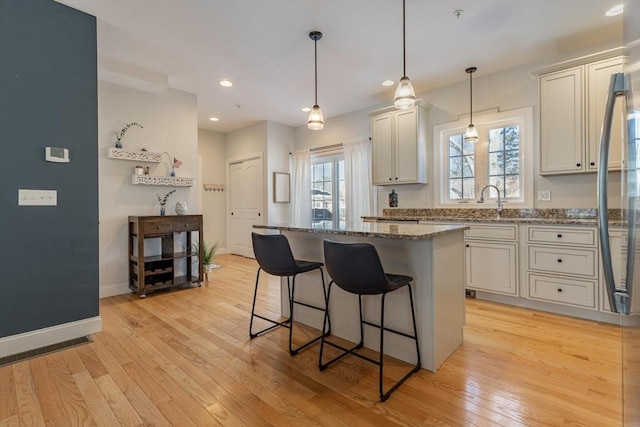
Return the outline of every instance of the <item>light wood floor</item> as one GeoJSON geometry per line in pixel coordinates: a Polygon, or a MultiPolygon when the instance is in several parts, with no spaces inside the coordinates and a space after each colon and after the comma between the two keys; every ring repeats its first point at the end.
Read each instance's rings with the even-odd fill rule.
{"type": "MultiPolygon", "coordinates": [[[[617,327],[468,299],[464,343],[435,374],[424,370],[413,376],[383,404],[377,398],[377,367],[354,357],[347,358],[321,373],[317,369],[318,345],[291,357],[286,350],[287,334],[284,328],[249,341],[248,328],[256,262],[227,254],[216,259],[223,267],[210,275],[210,282],[202,287],[156,294],[143,299],[131,294],[101,300],[102,332],[92,336],[92,343],[0,368],[0,426],[146,425],[201,426],[298,426],[315,425],[338,426],[400,425],[455,426],[620,426],[620,333],[617,327]]],[[[260,302],[275,315],[279,309],[277,281],[264,277],[271,294],[260,302]]],[[[395,376],[403,366],[396,366],[388,372],[395,376]]]]}

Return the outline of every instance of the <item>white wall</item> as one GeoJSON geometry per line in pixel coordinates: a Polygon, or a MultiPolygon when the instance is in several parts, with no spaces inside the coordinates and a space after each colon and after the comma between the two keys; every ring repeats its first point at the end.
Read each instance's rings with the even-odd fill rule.
{"type": "Polygon", "coordinates": [[[198,128],[198,152],[200,159],[200,175],[199,183],[220,185],[224,187],[224,191],[204,191],[202,185],[198,185],[198,189],[203,216],[204,240],[210,245],[217,241],[219,245],[219,253],[223,253],[226,249],[226,193],[229,189],[226,185],[225,140],[224,134],[198,128]]]}
{"type": "Polygon", "coordinates": [[[268,128],[266,172],[267,180],[267,188],[268,222],[273,224],[278,223],[289,223],[291,220],[291,202],[287,203],[274,203],[274,190],[273,173],[278,172],[291,173],[290,167],[290,157],[289,153],[293,151],[295,144],[295,132],[294,128],[273,122],[268,122],[268,128]]]}
{"type": "Polygon", "coordinates": [[[254,125],[243,128],[225,135],[225,144],[226,158],[229,159],[241,158],[246,155],[265,151],[267,147],[268,123],[265,121],[254,125]]]}
{"type": "Polygon", "coordinates": [[[152,94],[101,81],[98,86],[99,112],[99,156],[98,160],[99,186],[100,240],[99,244],[100,262],[100,297],[128,293],[128,215],[159,215],[159,205],[156,194],[163,196],[172,189],[177,189],[167,202],[167,214],[173,215],[176,201],[183,201],[187,203],[189,213],[201,213],[198,194],[201,183],[196,180],[194,187],[163,187],[131,184],[131,176],[136,165],[149,166],[153,175],[166,175],[169,169],[166,161],[159,164],[107,159],[107,148],[114,146],[114,133],[130,122],[139,122],[144,128],[132,127],[123,138],[123,149],[139,149],[144,147],[153,152],[166,152],[182,161],[182,165],[176,172],[177,176],[198,177],[197,101],[195,95],[175,90],[167,90],[158,94],[152,94]]]}
{"type": "MultiPolygon", "coordinates": [[[[474,76],[474,112],[492,109],[508,110],[516,108],[530,106],[534,106],[534,199],[537,191],[546,190],[551,191],[552,200],[548,202],[534,202],[534,208],[595,208],[597,203],[595,191],[596,179],[595,173],[549,177],[537,176],[538,165],[538,87],[537,80],[529,74],[531,70],[547,65],[614,47],[610,46],[599,46],[595,49],[568,54],[489,75],[483,75],[480,69],[474,76]]],[[[469,115],[469,83],[467,77],[459,83],[417,94],[417,97],[432,105],[428,112],[429,143],[427,164],[430,184],[383,186],[377,187],[378,213],[381,214],[384,207],[388,206],[387,195],[394,188],[399,196],[399,208],[429,208],[435,206],[433,184],[437,179],[433,174],[433,125],[457,120],[459,116],[469,115]]],[[[392,104],[391,97],[388,103],[374,106],[325,120],[325,128],[320,132],[308,130],[305,125],[296,128],[296,150],[327,145],[370,136],[370,112],[392,104]]],[[[610,207],[619,207],[620,200],[619,193],[620,173],[611,173],[609,181],[610,207]]]]}

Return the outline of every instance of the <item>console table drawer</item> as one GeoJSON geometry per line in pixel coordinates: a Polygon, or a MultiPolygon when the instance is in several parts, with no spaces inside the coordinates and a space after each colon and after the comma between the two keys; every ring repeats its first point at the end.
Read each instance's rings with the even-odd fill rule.
{"type": "Polygon", "coordinates": [[[528,268],[532,270],[537,270],[554,273],[588,276],[595,278],[597,274],[596,265],[596,249],[575,249],[552,247],[545,247],[529,246],[528,262],[529,262],[528,268]]]}
{"type": "Polygon", "coordinates": [[[150,219],[142,221],[142,234],[147,236],[158,235],[163,235],[168,234],[173,232],[173,223],[169,221],[162,219],[150,219]]]}
{"type": "Polygon", "coordinates": [[[178,219],[174,219],[173,227],[173,231],[177,232],[188,231],[193,231],[197,230],[201,227],[197,218],[180,218],[178,219]]]}
{"type": "Polygon", "coordinates": [[[582,281],[565,278],[556,277],[532,274],[529,274],[529,298],[557,303],[561,303],[594,309],[596,308],[596,282],[592,280],[586,280],[582,281]]]}

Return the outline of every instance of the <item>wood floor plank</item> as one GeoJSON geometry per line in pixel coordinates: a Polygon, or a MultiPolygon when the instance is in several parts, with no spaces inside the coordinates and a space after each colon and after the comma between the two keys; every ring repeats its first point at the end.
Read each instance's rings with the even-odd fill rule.
{"type": "Polygon", "coordinates": [[[13,370],[16,398],[20,423],[24,425],[37,427],[41,426],[45,426],[44,418],[31,373],[29,367],[29,361],[24,361],[13,364],[13,370]]]}
{"type": "MultiPolygon", "coordinates": [[[[621,425],[621,329],[616,326],[473,299],[466,300],[466,320],[463,345],[434,373],[422,370],[410,378],[384,403],[378,401],[378,368],[360,359],[349,356],[322,372],[318,371],[318,345],[312,346],[293,357],[287,352],[288,330],[281,328],[252,340],[248,332],[256,269],[254,260],[223,254],[216,260],[221,266],[202,287],[151,294],[145,299],[129,294],[101,299],[100,310],[104,331],[94,335],[92,343],[0,369],[0,426],[50,425],[71,426],[79,425],[236,426],[498,426],[521,427],[576,426],[613,427],[621,425]]],[[[279,279],[261,274],[259,306],[266,314],[279,317],[280,305],[279,279]]],[[[385,384],[402,375],[408,365],[386,357],[385,384]]],[[[318,333],[317,329],[295,326],[294,341],[299,342],[318,333]]]]}
{"type": "Polygon", "coordinates": [[[0,426],[3,422],[6,425],[13,425],[18,419],[18,409],[13,370],[11,365],[6,365],[0,368],[0,426]]]}

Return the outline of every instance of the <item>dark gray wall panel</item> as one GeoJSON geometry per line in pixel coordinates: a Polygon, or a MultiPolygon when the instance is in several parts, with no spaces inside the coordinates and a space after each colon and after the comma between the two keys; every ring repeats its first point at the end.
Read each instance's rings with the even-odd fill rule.
{"type": "Polygon", "coordinates": [[[0,338],[95,316],[99,314],[98,254],[97,86],[96,22],[94,17],[48,0],[0,0],[0,338]],[[58,205],[54,207],[18,207],[18,192],[20,188],[58,190],[58,205]],[[44,160],[46,146],[62,147],[70,150],[70,163],[51,163],[44,160]]]}

